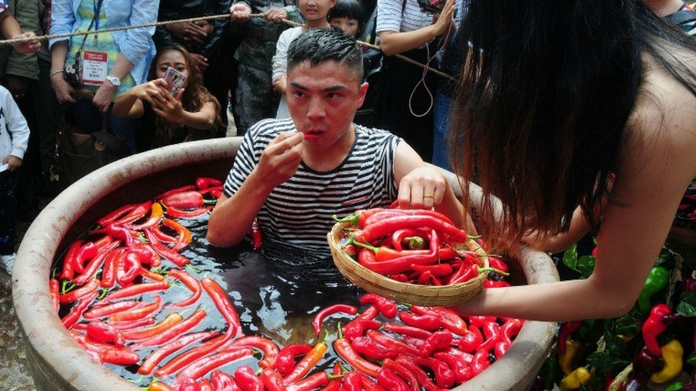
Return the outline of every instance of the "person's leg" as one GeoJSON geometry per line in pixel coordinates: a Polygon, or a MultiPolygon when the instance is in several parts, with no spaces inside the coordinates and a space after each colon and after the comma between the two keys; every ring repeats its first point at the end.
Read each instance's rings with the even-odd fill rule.
{"type": "Polygon", "coordinates": [[[0,174],[0,255],[9,255],[15,253],[16,239],[16,225],[18,212],[16,198],[16,191],[17,177],[16,172],[5,171],[0,174]]]}
{"type": "Polygon", "coordinates": [[[433,156],[432,163],[439,167],[452,171],[451,165],[448,160],[447,147],[447,139],[449,109],[452,99],[447,95],[439,91],[435,99],[434,116],[434,123],[433,156]]]}
{"type": "Polygon", "coordinates": [[[136,142],[137,120],[118,117],[113,114],[113,102],[107,112],[107,117],[109,121],[110,130],[119,137],[124,140],[131,153],[136,153],[136,142]]]}
{"type": "Polygon", "coordinates": [[[263,119],[270,118],[275,118],[276,112],[281,96],[272,89],[271,76],[268,72],[242,64],[239,64],[239,70],[238,84],[235,93],[235,102],[234,107],[235,119],[239,136],[243,136],[250,126],[263,119]]]}
{"type": "Polygon", "coordinates": [[[58,127],[58,117],[59,103],[57,100],[48,76],[49,76],[51,64],[49,61],[39,58],[38,61],[40,72],[39,79],[35,84],[36,87],[32,96],[35,108],[40,108],[35,113],[39,136],[39,152],[41,161],[41,165],[45,181],[47,183],[49,176],[49,170],[55,149],[56,135],[58,127]]]}

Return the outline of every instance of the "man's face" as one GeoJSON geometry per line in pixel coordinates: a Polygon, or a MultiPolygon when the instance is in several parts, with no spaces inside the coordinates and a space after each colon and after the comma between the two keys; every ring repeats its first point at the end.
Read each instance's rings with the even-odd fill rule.
{"type": "Polygon", "coordinates": [[[287,97],[289,111],[298,131],[304,133],[306,141],[316,145],[326,147],[332,145],[347,135],[357,109],[362,105],[368,87],[367,83],[361,84],[354,72],[347,67],[334,61],[325,61],[312,68],[308,62],[300,63],[287,74],[287,97]]]}

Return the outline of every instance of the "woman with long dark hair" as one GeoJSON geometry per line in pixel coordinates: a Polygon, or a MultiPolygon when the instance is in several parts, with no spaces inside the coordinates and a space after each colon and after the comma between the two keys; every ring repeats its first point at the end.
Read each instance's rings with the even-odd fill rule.
{"type": "Polygon", "coordinates": [[[190,54],[181,45],[162,48],[154,58],[148,74],[148,82],[135,87],[119,97],[115,103],[114,112],[117,116],[134,119],[141,119],[141,125],[136,138],[138,142],[138,151],[141,151],[181,142],[216,137],[215,128],[220,122],[218,100],[204,88],[201,71],[192,65],[190,54]],[[166,72],[170,67],[185,75],[186,79],[181,89],[172,93],[168,84],[163,78],[166,72]]]}
{"type": "MultiPolygon", "coordinates": [[[[496,315],[552,321],[620,316],[631,310],[670,230],[682,197],[696,176],[696,42],[674,25],[660,18],[640,0],[609,1],[603,0],[532,1],[472,0],[462,28],[464,63],[450,142],[454,170],[463,178],[465,193],[473,180],[482,187],[483,197],[477,211],[478,227],[493,252],[514,248],[521,240],[547,251],[563,249],[593,228],[597,235],[597,257],[594,272],[588,279],[538,285],[486,290],[472,301],[458,307],[463,313],[496,315]],[[502,214],[496,214],[496,198],[501,201],[502,214]]],[[[473,206],[468,193],[464,201],[473,206]]],[[[696,239],[696,229],[689,236],[696,239]]]]}

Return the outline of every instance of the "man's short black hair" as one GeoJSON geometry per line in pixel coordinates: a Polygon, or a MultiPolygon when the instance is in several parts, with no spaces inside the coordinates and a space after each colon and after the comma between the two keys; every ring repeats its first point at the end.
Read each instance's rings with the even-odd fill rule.
{"type": "Polygon", "coordinates": [[[303,33],[290,44],[288,50],[288,73],[298,65],[309,60],[310,66],[314,67],[325,61],[334,61],[343,65],[355,72],[358,82],[362,82],[363,76],[362,53],[361,49],[357,46],[355,38],[345,34],[342,31],[331,28],[315,28],[303,33]]]}

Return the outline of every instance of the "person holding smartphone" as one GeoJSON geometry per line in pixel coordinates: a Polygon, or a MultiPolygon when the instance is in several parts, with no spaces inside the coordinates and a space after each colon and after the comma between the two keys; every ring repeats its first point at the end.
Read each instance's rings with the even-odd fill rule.
{"type": "Polygon", "coordinates": [[[115,102],[114,111],[115,116],[139,120],[139,128],[136,137],[138,151],[142,151],[186,141],[215,137],[215,128],[220,124],[218,100],[203,86],[201,71],[192,65],[191,57],[187,50],[180,46],[162,48],[154,58],[149,71],[147,83],[138,85],[120,96],[115,102]]]}

